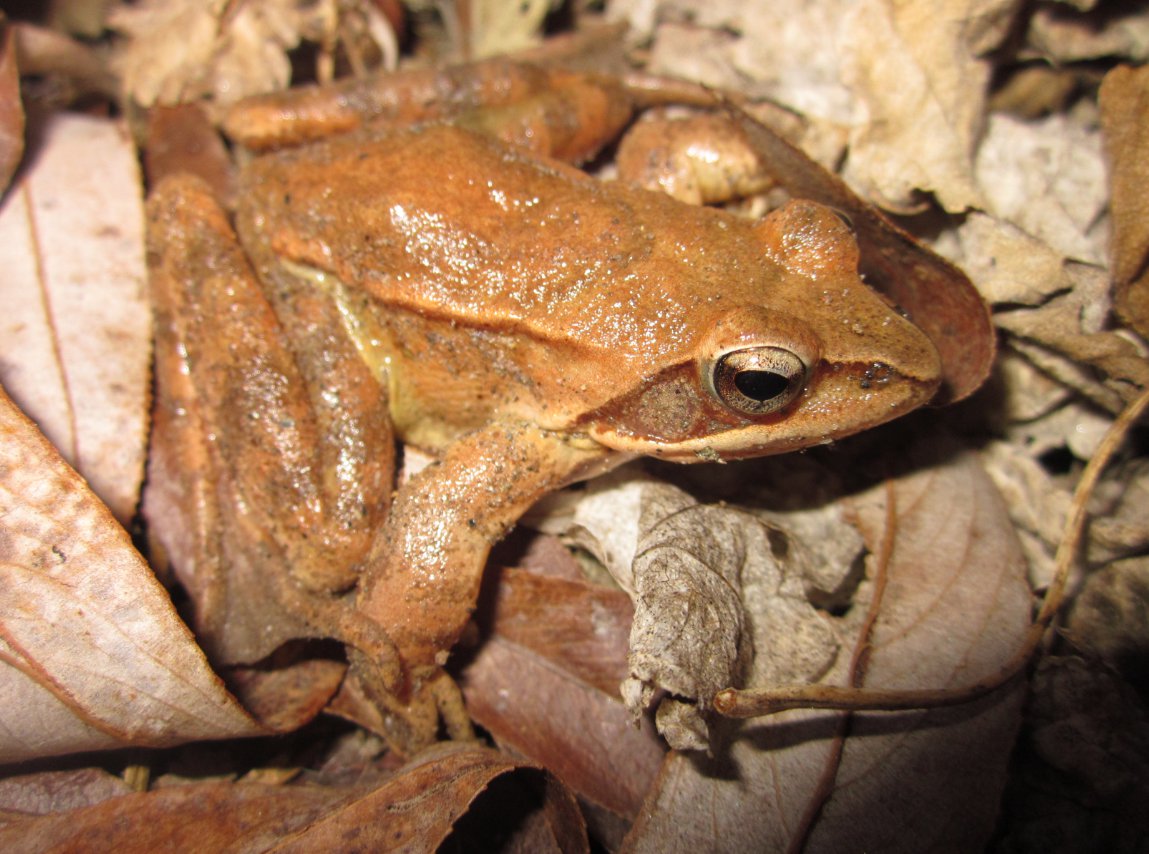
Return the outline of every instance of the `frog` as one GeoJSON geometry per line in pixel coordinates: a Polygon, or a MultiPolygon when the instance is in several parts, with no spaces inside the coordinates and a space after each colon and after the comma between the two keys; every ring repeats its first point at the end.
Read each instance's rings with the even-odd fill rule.
{"type": "MultiPolygon", "coordinates": [[[[238,658],[259,659],[293,633],[336,638],[346,644],[352,673],[375,702],[429,739],[443,710],[444,668],[474,609],[489,552],[531,506],[552,492],[642,456],[678,463],[722,463],[823,445],[892,420],[932,400],[944,371],[935,341],[862,279],[857,235],[840,210],[798,197],[756,219],[681,201],[622,180],[603,181],[567,162],[593,156],[594,146],[547,142],[544,153],[518,105],[498,104],[495,114],[471,111],[405,125],[364,121],[325,138],[310,126],[303,139],[258,144],[240,172],[234,217],[199,179],[181,174],[161,181],[149,198],[149,266],[157,320],[157,425],[214,472],[175,502],[204,507],[211,492],[234,528],[253,543],[244,557],[296,624],[242,643],[238,658]],[[395,486],[396,444],[430,453],[435,462],[395,486]]],[[[613,134],[630,119],[625,108],[594,108],[613,134]]],[[[201,568],[216,559],[185,545],[201,568]]],[[[553,136],[585,138],[583,126],[553,136]]]]}

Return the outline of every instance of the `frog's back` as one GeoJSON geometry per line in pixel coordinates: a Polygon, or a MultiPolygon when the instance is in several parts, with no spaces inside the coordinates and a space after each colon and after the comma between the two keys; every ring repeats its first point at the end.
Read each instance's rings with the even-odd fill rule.
{"type": "Polygon", "coordinates": [[[562,164],[545,163],[474,133],[446,125],[396,132],[370,140],[349,137],[260,159],[247,173],[240,220],[256,224],[244,239],[263,242],[274,255],[329,272],[365,290],[384,305],[479,328],[599,349],[646,362],[691,345],[689,321],[712,300],[731,300],[761,276],[762,259],[750,257],[732,231],[740,228],[736,219],[711,211],[690,208],[654,194],[600,182],[562,164]]]}

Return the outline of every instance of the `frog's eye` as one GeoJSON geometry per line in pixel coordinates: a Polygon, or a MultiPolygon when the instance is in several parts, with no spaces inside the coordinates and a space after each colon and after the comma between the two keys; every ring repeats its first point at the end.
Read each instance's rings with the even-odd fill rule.
{"type": "Polygon", "coordinates": [[[746,415],[762,415],[774,413],[789,404],[803,389],[810,368],[798,355],[787,349],[774,346],[760,346],[730,351],[721,356],[713,363],[710,380],[714,393],[727,406],[746,415]]]}

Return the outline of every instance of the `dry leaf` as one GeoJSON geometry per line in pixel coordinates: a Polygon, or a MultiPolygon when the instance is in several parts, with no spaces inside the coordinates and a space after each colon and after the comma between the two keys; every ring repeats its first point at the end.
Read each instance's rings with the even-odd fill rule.
{"type": "Polygon", "coordinates": [[[492,613],[484,619],[489,631],[500,639],[536,653],[568,676],[617,699],[619,683],[627,673],[627,648],[634,612],[629,596],[615,589],[578,580],[546,576],[521,569],[493,569],[495,576],[488,583],[497,584],[498,593],[492,613]]]}
{"type": "Polygon", "coordinates": [[[123,779],[98,768],[88,768],[68,771],[47,771],[7,777],[0,781],[0,811],[33,815],[56,813],[88,806],[131,793],[132,789],[123,779]]]}
{"type": "MultiPolygon", "coordinates": [[[[1089,575],[1075,603],[1067,626],[1075,646],[1105,661],[1116,669],[1131,665],[1135,667],[1149,656],[1149,558],[1139,556],[1114,562],[1089,575]]],[[[1143,515],[1139,518],[1142,540],[1146,533],[1143,515]]]]}
{"type": "Polygon", "coordinates": [[[1149,105],[1149,70],[1120,66],[1106,75],[1099,93],[1102,120],[1110,171],[1110,207],[1112,220],[1111,275],[1113,280],[1115,308],[1124,321],[1143,336],[1149,335],[1149,208],[1145,200],[1149,189],[1149,133],[1144,124],[1149,105]]]}
{"type": "Polygon", "coordinates": [[[0,400],[0,520],[0,589],[4,696],[6,700],[4,736],[0,743],[0,761],[9,762],[70,752],[128,746],[164,746],[197,739],[237,737],[264,733],[227,693],[173,609],[170,601],[119,525],[32,424],[5,397],[0,400]]]}
{"type": "Polygon", "coordinates": [[[1029,450],[1012,442],[990,442],[981,452],[988,473],[1003,496],[1011,519],[1022,537],[1024,550],[1029,562],[1031,583],[1038,589],[1045,589],[1054,573],[1053,554],[1063,533],[1071,502],[1069,492],[1057,484],[1053,476],[1037,461],[1029,450]],[[1029,543],[1024,542],[1028,534],[1029,543]]]}
{"type": "Polygon", "coordinates": [[[621,687],[623,699],[636,718],[656,706],[659,732],[674,749],[705,750],[710,746],[704,713],[717,690],[739,682],[750,652],[742,598],[743,573],[765,571],[755,564],[772,559],[762,524],[748,515],[718,507],[701,506],[684,491],[646,476],[632,468],[596,480],[578,502],[563,532],[572,540],[596,556],[634,599],[635,611],[629,641],[627,676],[621,687]]]}
{"type": "Polygon", "coordinates": [[[476,59],[519,51],[535,45],[540,41],[543,19],[558,4],[550,0],[482,0],[468,4],[469,24],[469,34],[468,55],[476,59]]]}
{"type": "Polygon", "coordinates": [[[226,103],[253,94],[281,89],[287,85],[291,72],[287,51],[299,45],[299,33],[307,14],[292,0],[265,0],[242,4],[233,10],[227,0],[212,0],[206,3],[195,0],[156,0],[114,8],[108,24],[128,37],[127,44],[114,61],[126,91],[139,105],[176,104],[210,96],[226,103]]]}
{"type": "Polygon", "coordinates": [[[1099,264],[1104,262],[1107,248],[1104,228],[1098,227],[1108,202],[1100,132],[1078,116],[1058,114],[1029,123],[1008,115],[996,114],[989,116],[985,137],[978,151],[976,164],[977,180],[986,196],[985,210],[997,218],[1012,223],[1068,258],[1099,264]]]}
{"type": "MultiPolygon", "coordinates": [[[[1019,719],[1021,693],[1013,687],[962,708],[894,714],[856,714],[846,719],[835,713],[796,711],[749,723],[727,734],[728,752],[709,760],[671,755],[629,841],[628,851],[865,850],[900,851],[980,849],[993,829],[1009,751],[1019,719]]],[[[872,637],[864,684],[869,687],[958,687],[995,672],[1013,652],[1028,626],[1030,602],[1017,542],[999,497],[970,454],[895,481],[890,492],[879,486],[854,502],[870,548],[880,550],[889,511],[895,524],[886,590],[872,637]]],[[[860,618],[857,607],[842,625],[857,631],[860,618]]],[[[843,679],[846,655],[835,666],[834,678],[843,679]]],[[[769,635],[755,635],[755,647],[767,648],[769,635]]]]}
{"type": "Polygon", "coordinates": [[[1057,3],[1035,6],[1026,35],[1026,48],[1021,55],[1035,57],[1044,62],[1062,64],[1111,56],[1141,63],[1149,59],[1149,19],[1139,4],[1131,4],[1124,10],[1120,4],[1105,4],[1105,8],[1094,14],[1079,15],[1057,8],[1057,3]]]}
{"type": "Polygon", "coordinates": [[[1068,110],[1077,94],[1082,79],[1078,69],[1040,65],[1026,65],[1016,68],[1010,68],[1004,80],[997,85],[990,98],[987,108],[990,113],[1008,113],[1024,119],[1036,119],[1048,114],[1068,110]]]}
{"type": "Polygon", "coordinates": [[[461,680],[471,715],[502,745],[543,765],[582,797],[629,821],[635,818],[665,751],[648,722],[639,728],[618,697],[618,685],[626,674],[626,653],[631,607],[626,594],[590,584],[540,576],[520,570],[500,570],[499,595],[492,614],[485,618],[490,635],[463,672],[461,680]]]}
{"type": "Polygon", "coordinates": [[[24,112],[19,90],[19,77],[14,46],[14,33],[10,27],[6,27],[1,35],[0,54],[0,194],[4,193],[22,157],[24,149],[24,112]]]}
{"type": "Polygon", "coordinates": [[[1054,380],[1038,370],[1029,362],[1011,349],[1004,349],[996,365],[997,381],[1004,390],[1002,416],[1006,423],[1015,424],[1033,421],[1065,403],[1070,396],[1070,392],[1054,380]]]}
{"type": "MultiPolygon", "coordinates": [[[[815,3],[792,0],[755,5],[750,15],[745,0],[720,0],[702,5],[680,1],[657,3],[658,12],[665,20],[654,31],[649,70],[695,80],[714,87],[742,91],[751,96],[769,98],[796,110],[808,118],[829,120],[844,126],[852,120],[851,94],[840,78],[844,13],[852,6],[851,0],[815,3]],[[742,38],[731,37],[736,31],[742,38]]],[[[612,15],[625,17],[637,31],[653,30],[655,3],[611,3],[612,15]]]]}
{"type": "MultiPolygon", "coordinates": [[[[41,77],[48,81],[49,101],[60,104],[78,101],[85,96],[94,96],[114,101],[120,93],[119,81],[108,67],[105,53],[99,49],[71,38],[60,30],[52,29],[25,22],[12,23],[20,71],[24,76],[41,77]]],[[[32,91],[36,92],[39,87],[32,85],[32,91]]]]}
{"type": "Polygon", "coordinates": [[[0,343],[0,379],[10,394],[82,474],[123,523],[133,516],[142,479],[149,389],[150,313],[144,288],[143,219],[136,155],[123,123],[63,114],[51,118],[33,162],[0,208],[0,264],[6,272],[0,282],[0,301],[6,307],[0,343]]]}
{"type": "Polygon", "coordinates": [[[1037,309],[997,314],[995,319],[998,326],[1012,334],[1011,346],[1024,355],[1040,369],[1104,410],[1115,413],[1141,389],[1149,387],[1149,364],[1146,360],[1145,349],[1136,339],[1118,332],[1099,331],[1105,319],[1106,298],[1109,282],[1104,270],[1086,265],[1066,264],[1066,270],[1075,287],[1037,309]]]}
{"type": "Polygon", "coordinates": [[[636,601],[623,699],[636,715],[657,704],[658,731],[675,750],[710,750],[707,721],[711,699],[718,690],[742,682],[751,651],[756,657],[756,667],[771,680],[813,680],[825,673],[837,650],[836,641],[808,599],[807,587],[824,602],[832,602],[850,568],[853,542],[841,533],[836,511],[808,510],[769,513],[770,523],[739,508],[701,504],[683,490],[645,475],[638,467],[625,467],[590,484],[571,512],[555,501],[559,508],[543,524],[560,527],[567,538],[598,557],[636,601]],[[768,627],[769,645],[753,651],[749,621],[768,627]],[[803,537],[834,539],[833,547],[813,554],[803,537]]]}
{"type": "Polygon", "coordinates": [[[800,2],[796,0],[753,5],[740,0],[721,0],[709,4],[618,2],[610,5],[612,16],[626,18],[638,32],[654,32],[650,70],[738,91],[752,98],[772,98],[819,122],[832,122],[851,129],[847,176],[879,204],[901,210],[920,205],[920,191],[933,192],[949,211],[979,206],[982,198],[972,173],[972,157],[983,119],[985,91],[992,68],[985,56],[1007,33],[1017,7],[1013,0],[984,0],[973,10],[967,3],[889,3],[884,0],[800,2]],[[660,15],[667,24],[653,27],[660,15]]]}
{"type": "Polygon", "coordinates": [[[88,850],[96,839],[100,850],[151,851],[155,850],[302,851],[431,851],[444,842],[454,826],[470,809],[489,810],[504,828],[525,816],[528,850],[587,851],[585,832],[571,795],[522,764],[485,749],[449,747],[408,765],[375,789],[362,786],[278,786],[250,783],[212,783],[178,786],[108,800],[90,807],[38,817],[13,820],[0,830],[0,845],[7,851],[88,850]],[[497,799],[480,797],[491,786],[497,799]],[[516,800],[516,787],[528,790],[516,800]]]}
{"type": "Polygon", "coordinates": [[[1149,726],[1145,719],[1143,697],[1108,668],[1073,655],[1050,656],[1039,663],[1033,678],[1030,703],[1031,733],[1019,757],[1020,775],[1038,781],[1034,786],[1018,786],[1008,806],[1015,815],[1010,833],[1003,833],[1003,847],[1018,839],[1054,839],[1083,851],[1103,840],[1110,851],[1140,851],[1149,835],[1149,823],[1143,806],[1149,799],[1149,726]]]}
{"type": "Polygon", "coordinates": [[[1119,557],[1130,557],[1149,551],[1149,523],[1144,512],[1149,496],[1149,467],[1142,458],[1135,458],[1120,466],[1115,466],[1110,480],[1101,486],[1094,498],[1096,517],[1091,524],[1090,559],[1098,562],[1119,557]]]}
{"type": "Polygon", "coordinates": [[[955,231],[961,250],[955,259],[969,275],[982,295],[992,304],[1012,306],[1040,304],[1058,292],[1070,289],[1074,284],[1066,269],[1066,260],[1063,255],[1015,225],[979,212],[972,212],[955,231]]]}
{"type": "Polygon", "coordinates": [[[931,192],[945,210],[956,211],[985,206],[983,195],[973,175],[973,153],[984,122],[984,103],[992,66],[986,56],[1007,34],[1017,4],[1011,0],[981,0],[973,10],[969,2],[897,3],[886,0],[866,0],[851,8],[843,76],[865,109],[865,118],[852,134],[845,175],[881,206],[908,211],[920,204],[919,192],[931,192]]]}

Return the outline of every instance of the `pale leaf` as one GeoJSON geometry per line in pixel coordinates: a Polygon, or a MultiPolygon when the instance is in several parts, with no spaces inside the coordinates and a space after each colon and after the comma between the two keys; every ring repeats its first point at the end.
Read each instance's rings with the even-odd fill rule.
{"type": "Polygon", "coordinates": [[[540,41],[543,20],[556,4],[550,0],[483,0],[470,4],[471,30],[470,56],[479,58],[512,52],[534,46],[540,41]]]}
{"type": "Polygon", "coordinates": [[[109,24],[129,37],[114,61],[129,95],[141,105],[188,103],[207,96],[227,103],[249,95],[285,88],[292,70],[286,52],[300,44],[300,33],[312,15],[326,15],[330,3],[300,4],[290,0],[265,0],[237,5],[220,0],[205,3],[195,0],[155,0],[116,7],[109,24]]]}
{"type": "Polygon", "coordinates": [[[0,661],[0,691],[6,699],[3,730],[0,734],[0,762],[10,762],[69,752],[129,746],[163,746],[191,740],[253,735],[263,732],[228,694],[172,608],[171,602],[118,524],[49,443],[5,396],[0,401],[0,661]]]}
{"type": "Polygon", "coordinates": [[[976,171],[978,181],[986,196],[986,211],[1017,226],[1047,244],[1063,256],[1099,264],[1106,260],[1106,230],[1097,227],[1108,200],[1100,131],[1075,117],[1059,114],[1029,123],[1001,113],[989,116],[986,135],[977,154],[976,171]]]}
{"type": "Polygon", "coordinates": [[[151,311],[146,300],[140,177],[135,152],[124,123],[61,113],[50,120],[33,163],[5,200],[0,215],[0,293],[5,315],[0,322],[0,381],[25,412],[36,421],[70,463],[79,470],[122,522],[134,514],[143,468],[148,412],[151,311]]]}
{"type": "Polygon", "coordinates": [[[660,701],[656,719],[660,731],[674,749],[708,749],[709,730],[698,708],[689,708],[683,701],[688,700],[705,709],[718,689],[740,682],[751,652],[742,593],[744,576],[765,573],[775,568],[764,527],[753,518],[725,508],[698,505],[688,494],[669,485],[652,485],[643,491],[635,558],[632,567],[635,589],[635,617],[630,639],[629,678],[623,684],[623,697],[637,716],[665,692],[674,698],[660,701]]]}
{"type": "Polygon", "coordinates": [[[982,127],[986,89],[993,66],[983,57],[1006,34],[1015,4],[1012,0],[981,0],[974,11],[968,2],[898,3],[887,0],[862,0],[849,11],[850,22],[844,45],[843,77],[864,106],[865,116],[852,135],[845,175],[881,206],[908,210],[916,204],[918,191],[932,192],[945,210],[960,211],[985,204],[973,176],[973,152],[982,127]]]}
{"type": "Polygon", "coordinates": [[[952,259],[961,264],[984,298],[993,304],[1020,305],[1038,305],[1056,293],[1072,287],[1064,256],[1015,225],[979,212],[972,212],[956,230],[956,236],[960,244],[960,256],[952,259]]]}

